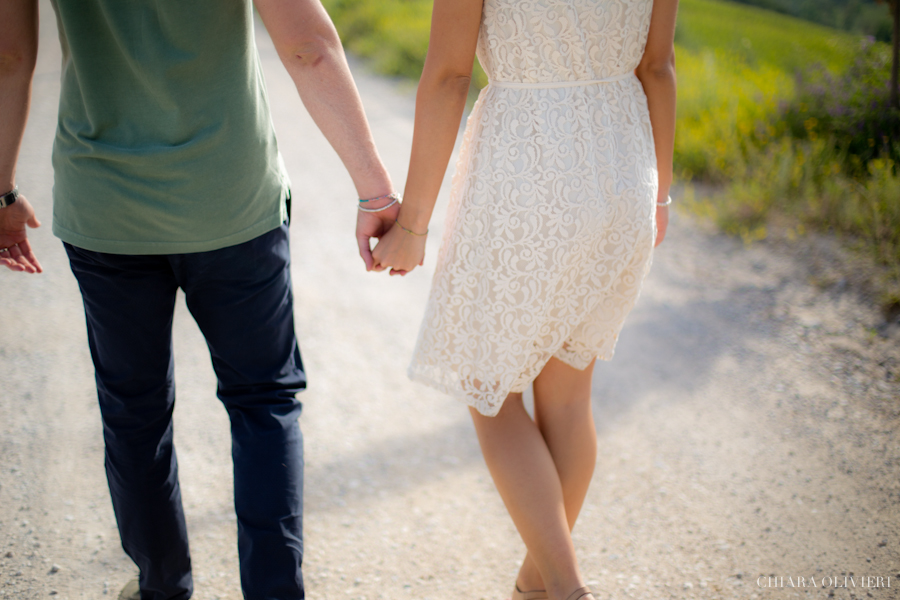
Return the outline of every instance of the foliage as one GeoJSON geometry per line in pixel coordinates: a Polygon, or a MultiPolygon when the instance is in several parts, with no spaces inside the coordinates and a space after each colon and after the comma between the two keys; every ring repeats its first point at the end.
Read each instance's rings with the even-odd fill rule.
{"type": "Polygon", "coordinates": [[[865,42],[852,66],[843,74],[835,75],[820,65],[816,65],[797,76],[797,91],[795,99],[784,108],[782,118],[789,132],[797,139],[816,139],[824,135],[832,142],[836,151],[842,156],[844,169],[848,174],[863,178],[868,175],[868,165],[874,159],[887,158],[900,165],[900,110],[890,107],[889,66],[889,54],[879,45],[865,42]]]}
{"type": "Polygon", "coordinates": [[[783,133],[783,127],[775,121],[780,101],[793,93],[793,80],[781,70],[767,66],[752,68],[738,58],[721,51],[708,50],[700,53],[677,52],[678,76],[677,132],[675,144],[675,165],[681,180],[699,179],[720,183],[740,177],[750,156],[783,133]]]}
{"type": "Polygon", "coordinates": [[[881,288],[900,290],[900,135],[897,112],[888,110],[889,47],[816,28],[791,28],[799,22],[768,13],[771,25],[761,18],[746,26],[738,12],[748,8],[706,0],[682,1],[676,47],[679,82],[675,164],[680,180],[715,183],[713,194],[687,202],[692,210],[715,221],[721,229],[748,242],[766,238],[773,220],[781,223],[796,235],[811,229],[837,233],[888,269],[890,281],[881,288]],[[771,48],[792,48],[784,54],[804,55],[804,60],[784,59],[771,48]],[[788,36],[805,46],[803,53],[790,45],[788,36]],[[699,15],[692,14],[693,9],[710,8],[699,15]],[[738,48],[733,39],[748,39],[738,48]]]}
{"type": "MultiPolygon", "coordinates": [[[[420,76],[428,46],[432,8],[432,0],[323,0],[324,5],[334,20],[345,46],[355,54],[370,59],[376,70],[387,75],[396,75],[416,79],[420,76]]],[[[487,85],[487,78],[476,59],[472,79],[474,88],[479,89],[487,85]]]]}
{"type": "Polygon", "coordinates": [[[380,0],[325,0],[323,3],[335,22],[346,47],[355,54],[371,59],[376,70],[386,74],[419,78],[428,46],[432,4],[430,0],[380,0]]]}
{"type": "Polygon", "coordinates": [[[869,162],[866,177],[861,180],[843,173],[841,157],[827,139],[801,141],[783,137],[764,148],[756,150],[744,173],[711,198],[689,200],[690,208],[695,212],[713,219],[724,231],[750,242],[766,237],[768,224],[775,218],[790,225],[789,232],[801,235],[808,229],[829,231],[846,236],[849,242],[873,258],[875,262],[885,266],[896,287],[900,281],[900,178],[895,173],[897,165],[888,159],[876,159],[869,162]]]}

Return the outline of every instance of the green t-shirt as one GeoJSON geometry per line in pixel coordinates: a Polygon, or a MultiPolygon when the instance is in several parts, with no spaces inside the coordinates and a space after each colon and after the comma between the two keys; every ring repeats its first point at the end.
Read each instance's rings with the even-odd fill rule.
{"type": "Polygon", "coordinates": [[[285,199],[290,185],[278,150],[269,111],[264,81],[254,40],[252,8],[247,0],[55,0],[63,57],[59,120],[53,155],[55,173],[53,233],[65,242],[93,251],[121,254],[167,254],[209,251],[242,243],[278,227],[286,218],[285,199]]]}

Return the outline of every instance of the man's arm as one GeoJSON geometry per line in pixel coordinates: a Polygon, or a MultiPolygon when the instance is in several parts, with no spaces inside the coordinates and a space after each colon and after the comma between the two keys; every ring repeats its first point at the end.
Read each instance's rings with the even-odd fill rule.
{"type": "MultiPolygon", "coordinates": [[[[0,116],[0,196],[15,188],[15,168],[29,109],[32,81],[37,53],[38,25],[38,0],[4,0],[0,5],[0,116]]],[[[0,210],[0,264],[12,270],[33,273],[43,271],[28,243],[26,226],[35,227],[39,226],[33,210],[23,195],[17,202],[0,210]]]]}
{"type": "MultiPolygon", "coordinates": [[[[255,0],[256,7],[288,72],[294,81],[306,109],[341,159],[350,174],[360,198],[367,199],[385,195],[393,191],[392,182],[376,150],[357,89],[351,75],[339,37],[329,16],[318,0],[255,0]]],[[[372,267],[369,238],[381,236],[393,223],[400,206],[396,205],[382,212],[372,213],[358,212],[357,235],[360,253],[369,271],[372,267]]],[[[367,208],[378,208],[390,200],[368,203],[367,208]]]]}

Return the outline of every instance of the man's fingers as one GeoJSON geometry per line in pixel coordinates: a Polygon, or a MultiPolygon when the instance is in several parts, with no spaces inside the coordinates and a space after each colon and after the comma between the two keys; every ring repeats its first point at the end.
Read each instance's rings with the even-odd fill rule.
{"type": "Polygon", "coordinates": [[[42,267],[33,252],[29,252],[29,253],[22,256],[23,260],[27,261],[27,262],[33,270],[29,272],[42,273],[43,271],[42,267]]]}
{"type": "Polygon", "coordinates": [[[41,222],[37,219],[36,215],[32,215],[27,222],[27,225],[32,228],[37,228],[41,226],[41,222]]]}
{"type": "Polygon", "coordinates": [[[15,261],[5,258],[0,258],[0,265],[2,265],[13,271],[20,272],[24,270],[24,267],[15,261]]]}
{"type": "Polygon", "coordinates": [[[15,245],[8,248],[2,253],[4,262],[7,266],[9,268],[15,271],[24,271],[29,273],[33,273],[37,272],[37,268],[33,265],[23,253],[18,245],[15,245]]]}
{"type": "Polygon", "coordinates": [[[30,242],[26,240],[16,245],[16,247],[21,256],[19,262],[25,261],[32,270],[31,272],[42,273],[42,268],[33,251],[30,246],[30,242]]]}
{"type": "Polygon", "coordinates": [[[359,251],[361,257],[365,263],[366,271],[372,271],[374,261],[373,259],[368,236],[364,235],[357,235],[359,251]]]}
{"type": "Polygon", "coordinates": [[[17,245],[9,248],[10,257],[20,264],[24,268],[25,272],[31,273],[35,273],[37,270],[25,254],[22,249],[21,245],[17,245]]]}

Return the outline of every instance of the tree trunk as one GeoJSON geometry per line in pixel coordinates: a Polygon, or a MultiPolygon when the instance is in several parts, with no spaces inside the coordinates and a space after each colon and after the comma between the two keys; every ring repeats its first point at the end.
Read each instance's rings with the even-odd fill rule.
{"type": "Polygon", "coordinates": [[[900,0],[891,0],[889,5],[891,9],[893,20],[892,51],[891,85],[890,96],[890,105],[896,109],[900,109],[900,96],[898,96],[898,71],[900,68],[900,0]]]}

